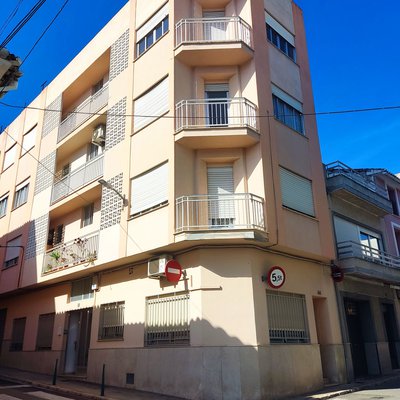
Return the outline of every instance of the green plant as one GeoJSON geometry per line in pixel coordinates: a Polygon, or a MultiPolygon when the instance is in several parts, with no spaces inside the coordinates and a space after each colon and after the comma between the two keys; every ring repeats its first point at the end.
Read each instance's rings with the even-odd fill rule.
{"type": "Polygon", "coordinates": [[[61,253],[60,252],[55,250],[56,251],[53,251],[50,253],[50,257],[53,258],[56,262],[60,259],[61,255],[61,253]]]}

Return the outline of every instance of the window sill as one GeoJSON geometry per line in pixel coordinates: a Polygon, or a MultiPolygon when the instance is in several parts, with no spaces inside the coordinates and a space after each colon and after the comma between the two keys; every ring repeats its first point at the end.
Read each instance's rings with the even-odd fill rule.
{"type": "Polygon", "coordinates": [[[161,209],[169,205],[169,202],[167,201],[163,203],[162,203],[151,208],[140,212],[132,215],[128,219],[128,221],[135,219],[150,213],[157,210],[161,209]]]}
{"type": "Polygon", "coordinates": [[[97,342],[107,342],[124,341],[124,340],[123,336],[122,338],[103,338],[105,339],[99,338],[98,337],[97,342]]]}
{"type": "Polygon", "coordinates": [[[25,201],[25,202],[13,208],[12,208],[11,212],[12,211],[16,210],[21,207],[27,203],[27,201],[25,201]]]}
{"type": "Polygon", "coordinates": [[[318,222],[318,218],[315,216],[310,215],[302,212],[298,210],[293,209],[289,207],[282,205],[282,208],[285,210],[292,212],[310,219],[315,221],[318,222]]]}

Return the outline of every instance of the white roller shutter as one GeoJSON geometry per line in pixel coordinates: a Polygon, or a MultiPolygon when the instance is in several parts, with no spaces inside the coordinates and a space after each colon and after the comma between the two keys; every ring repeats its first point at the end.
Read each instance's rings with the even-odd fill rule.
{"type": "Polygon", "coordinates": [[[233,169],[231,166],[226,166],[224,167],[208,167],[207,171],[208,183],[208,195],[228,194],[232,194],[234,192],[233,169]]]}
{"type": "Polygon", "coordinates": [[[17,146],[15,145],[13,145],[10,149],[6,151],[4,157],[3,170],[7,169],[7,168],[13,164],[16,159],[17,151],[17,146]]]}
{"type": "Polygon", "coordinates": [[[35,146],[36,136],[37,126],[36,126],[29,131],[29,132],[24,135],[23,140],[21,155],[25,154],[27,152],[32,148],[35,146]]]}
{"type": "Polygon", "coordinates": [[[283,206],[293,209],[311,216],[315,215],[311,181],[296,174],[284,168],[280,167],[280,176],[281,186],[282,202],[283,206]]]}
{"type": "Polygon", "coordinates": [[[18,258],[21,251],[21,248],[16,246],[21,246],[22,242],[22,236],[18,236],[18,237],[7,242],[6,254],[4,259],[5,263],[10,260],[18,258]]]}
{"type": "Polygon", "coordinates": [[[137,177],[132,179],[131,190],[131,215],[139,213],[166,202],[168,201],[168,164],[167,162],[137,177]]]}
{"type": "Polygon", "coordinates": [[[157,117],[162,115],[169,110],[168,92],[169,86],[169,79],[167,77],[139,98],[134,101],[134,130],[136,131],[153,122],[157,117]]]}

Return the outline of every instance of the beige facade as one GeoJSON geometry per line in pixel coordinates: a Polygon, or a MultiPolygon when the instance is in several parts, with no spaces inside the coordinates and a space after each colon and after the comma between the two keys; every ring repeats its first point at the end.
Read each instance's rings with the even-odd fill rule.
{"type": "Polygon", "coordinates": [[[345,379],[345,360],[330,264],[335,255],[315,118],[307,115],[314,112],[302,11],[289,0],[130,1],[1,135],[0,222],[0,257],[3,263],[0,277],[2,345],[1,362],[5,365],[51,373],[58,358],[62,373],[85,375],[91,381],[100,382],[102,365],[106,364],[106,383],[197,399],[255,399],[283,397],[310,391],[345,379]],[[164,276],[164,261],[177,260],[184,271],[178,283],[170,283],[164,276]],[[285,282],[277,289],[264,280],[275,265],[285,272],[285,282]]]}

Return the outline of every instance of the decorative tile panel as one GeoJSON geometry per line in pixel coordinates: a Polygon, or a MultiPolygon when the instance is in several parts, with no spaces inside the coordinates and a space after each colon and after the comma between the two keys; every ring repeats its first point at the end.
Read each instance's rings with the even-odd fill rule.
{"type": "MultiPolygon", "coordinates": [[[[121,215],[123,207],[123,202],[121,197],[116,193],[114,191],[103,186],[102,189],[101,212],[100,230],[102,230],[112,226],[120,223],[121,219],[121,215]]],[[[123,186],[123,173],[121,173],[107,181],[117,191],[122,194],[123,186]]]]}
{"type": "Polygon", "coordinates": [[[29,259],[34,257],[40,254],[44,253],[48,234],[48,224],[49,216],[50,215],[46,214],[30,222],[28,240],[25,252],[25,259],[29,259]]]}
{"type": "Polygon", "coordinates": [[[109,109],[107,113],[107,121],[106,136],[105,149],[106,151],[110,149],[119,143],[125,138],[126,113],[126,105],[127,99],[125,97],[109,109]]]}
{"type": "Polygon", "coordinates": [[[52,130],[59,126],[61,117],[61,112],[62,98],[60,94],[50,105],[48,105],[44,113],[44,118],[42,132],[42,138],[49,134],[52,130]]]}
{"type": "Polygon", "coordinates": [[[123,71],[128,67],[129,45],[129,30],[128,30],[118,38],[116,42],[115,41],[111,47],[110,64],[110,75],[109,80],[111,81],[123,71]]]}
{"type": "Polygon", "coordinates": [[[56,160],[56,150],[47,156],[40,160],[40,163],[38,163],[34,194],[37,195],[42,191],[52,186],[54,179],[55,168],[56,160]]]}

